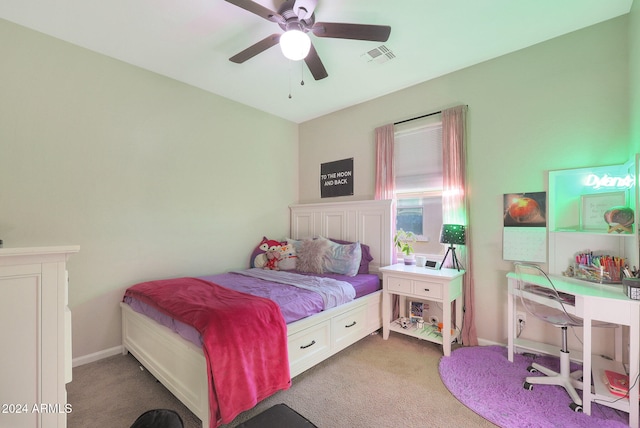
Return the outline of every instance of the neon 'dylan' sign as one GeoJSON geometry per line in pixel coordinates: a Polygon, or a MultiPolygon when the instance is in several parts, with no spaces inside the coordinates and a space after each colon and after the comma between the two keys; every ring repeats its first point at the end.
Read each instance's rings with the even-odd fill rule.
{"type": "Polygon", "coordinates": [[[620,177],[610,176],[606,174],[599,176],[595,174],[589,174],[585,180],[584,185],[592,187],[595,189],[606,188],[620,188],[624,189],[633,187],[635,184],[635,177],[629,174],[624,177],[620,177]]]}

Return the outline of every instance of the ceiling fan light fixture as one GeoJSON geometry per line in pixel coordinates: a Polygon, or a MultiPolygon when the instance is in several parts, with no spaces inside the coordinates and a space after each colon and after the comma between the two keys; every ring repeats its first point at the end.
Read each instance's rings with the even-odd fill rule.
{"type": "Polygon", "coordinates": [[[309,36],[305,32],[295,29],[286,31],[282,36],[281,34],[279,43],[283,54],[285,57],[291,60],[296,61],[304,59],[310,51],[311,43],[309,36]]]}

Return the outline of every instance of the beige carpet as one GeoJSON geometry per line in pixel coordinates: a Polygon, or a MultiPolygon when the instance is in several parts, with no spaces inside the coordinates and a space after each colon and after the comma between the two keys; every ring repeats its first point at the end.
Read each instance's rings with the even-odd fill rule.
{"type": "MultiPolygon", "coordinates": [[[[494,427],[494,425],[477,415],[457,401],[442,384],[438,372],[438,362],[442,355],[441,348],[432,343],[392,333],[386,342],[378,334],[371,335],[317,366],[294,378],[292,387],[265,400],[252,409],[238,416],[228,427],[233,427],[275,404],[284,403],[306,417],[320,428],[393,427],[494,427]]],[[[68,400],[73,409],[68,418],[68,428],[109,427],[128,428],[140,413],[153,408],[167,408],[176,410],[184,420],[186,428],[200,428],[200,421],[147,372],[140,369],[139,364],[131,355],[111,357],[97,362],[74,368],[73,382],[68,385],[68,400]]]]}

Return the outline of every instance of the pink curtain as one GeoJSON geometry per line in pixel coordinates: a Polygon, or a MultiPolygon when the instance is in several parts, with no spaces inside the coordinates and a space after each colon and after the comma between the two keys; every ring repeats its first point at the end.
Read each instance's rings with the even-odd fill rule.
{"type": "Polygon", "coordinates": [[[376,149],[376,172],[375,195],[376,200],[394,199],[395,185],[394,156],[394,124],[389,124],[375,129],[376,149]]]}
{"type": "Polygon", "coordinates": [[[461,105],[442,111],[443,155],[443,223],[448,224],[459,224],[466,225],[466,244],[458,249],[458,257],[466,271],[463,283],[463,293],[464,299],[462,329],[462,341],[465,346],[478,346],[474,317],[474,298],[473,275],[470,250],[471,246],[471,237],[469,220],[468,197],[467,199],[468,189],[466,178],[466,148],[465,144],[466,132],[466,116],[467,106],[461,105]]]}
{"type": "MultiPolygon", "coordinates": [[[[394,228],[396,224],[395,181],[394,154],[394,138],[395,132],[393,124],[388,124],[375,129],[376,149],[376,169],[375,200],[392,200],[392,224],[394,228]]],[[[395,249],[392,252],[392,263],[397,263],[397,257],[395,249]]]]}
{"type": "MultiPolygon", "coordinates": [[[[392,200],[392,225],[396,225],[395,216],[395,182],[394,159],[394,124],[388,124],[375,129],[376,151],[376,169],[375,200],[384,200],[388,199],[392,200]]],[[[392,302],[392,318],[395,319],[399,317],[399,295],[393,295],[392,302]]],[[[392,252],[392,264],[397,262],[395,248],[392,252]]]]}

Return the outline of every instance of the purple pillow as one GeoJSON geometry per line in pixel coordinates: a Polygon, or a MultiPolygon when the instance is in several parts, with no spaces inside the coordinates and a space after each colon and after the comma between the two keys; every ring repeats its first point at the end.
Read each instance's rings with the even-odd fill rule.
{"type": "MultiPolygon", "coordinates": [[[[360,266],[357,273],[360,274],[369,274],[369,263],[374,259],[370,254],[370,247],[367,245],[361,243],[360,246],[361,246],[362,258],[361,256],[360,266]]],[[[352,244],[354,242],[328,238],[333,242],[344,245],[352,244]]]]}

